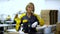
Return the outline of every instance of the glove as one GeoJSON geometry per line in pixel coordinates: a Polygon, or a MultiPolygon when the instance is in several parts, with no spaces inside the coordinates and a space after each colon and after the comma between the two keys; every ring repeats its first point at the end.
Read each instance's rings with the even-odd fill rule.
{"type": "Polygon", "coordinates": [[[26,34],[22,31],[23,27],[22,26],[20,30],[19,29],[19,34],[26,34]]]}
{"type": "Polygon", "coordinates": [[[23,24],[21,24],[21,26],[20,30],[22,31],[23,27],[23,24]]]}
{"type": "Polygon", "coordinates": [[[38,23],[36,22],[34,22],[31,27],[34,28],[36,27],[38,23]]]}

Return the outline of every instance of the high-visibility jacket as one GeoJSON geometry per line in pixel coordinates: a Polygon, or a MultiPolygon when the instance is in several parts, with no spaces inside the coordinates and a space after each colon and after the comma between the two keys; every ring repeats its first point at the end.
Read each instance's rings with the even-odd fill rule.
{"type": "Polygon", "coordinates": [[[34,22],[38,22],[39,25],[42,26],[44,25],[44,21],[45,20],[41,19],[41,17],[35,14],[31,15],[29,19],[28,16],[27,17],[26,13],[22,14],[21,14],[19,18],[21,19],[14,19],[17,21],[16,26],[16,30],[18,31],[22,23],[23,25],[23,29],[27,29],[30,24],[30,28],[33,28],[31,26],[34,22]]]}

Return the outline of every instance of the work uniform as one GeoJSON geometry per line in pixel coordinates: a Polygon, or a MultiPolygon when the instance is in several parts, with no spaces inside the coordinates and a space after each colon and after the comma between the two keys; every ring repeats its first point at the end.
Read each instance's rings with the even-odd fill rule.
{"type": "Polygon", "coordinates": [[[20,23],[20,19],[18,18],[14,18],[14,22],[11,24],[15,24],[19,21],[20,23]]]}
{"type": "Polygon", "coordinates": [[[11,17],[9,15],[6,19],[6,21],[11,21],[11,17]]]}
{"type": "Polygon", "coordinates": [[[32,34],[37,32],[36,27],[33,28],[31,27],[34,22],[38,22],[39,25],[42,26],[44,25],[44,22],[38,15],[34,14],[31,15],[30,18],[26,15],[28,14],[23,13],[25,14],[23,14],[20,16],[20,20],[18,21],[17,21],[16,25],[16,29],[18,32],[22,23],[23,25],[23,30],[25,33],[29,33],[32,34]]]}

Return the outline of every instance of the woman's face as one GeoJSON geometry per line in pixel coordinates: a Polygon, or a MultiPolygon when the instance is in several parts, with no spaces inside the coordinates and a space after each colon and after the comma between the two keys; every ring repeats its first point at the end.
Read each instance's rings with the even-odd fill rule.
{"type": "Polygon", "coordinates": [[[30,4],[29,6],[28,4],[27,11],[29,13],[33,13],[30,11],[32,11],[34,7],[32,7],[34,6],[30,4]]]}

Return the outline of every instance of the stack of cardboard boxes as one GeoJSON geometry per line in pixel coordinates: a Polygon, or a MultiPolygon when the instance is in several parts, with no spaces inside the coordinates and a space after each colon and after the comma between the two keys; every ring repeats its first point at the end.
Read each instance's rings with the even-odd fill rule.
{"type": "MultiPolygon", "coordinates": [[[[41,16],[44,21],[46,25],[52,25],[57,23],[58,19],[58,10],[42,10],[41,12],[41,16]]],[[[55,34],[56,34],[56,30],[55,30],[55,34]]],[[[54,30],[55,28],[52,29],[54,30]]],[[[58,28],[57,26],[56,28],[58,28]]]]}
{"type": "Polygon", "coordinates": [[[44,19],[45,23],[45,24],[50,25],[56,24],[58,20],[58,10],[42,10],[41,13],[41,17],[44,19]]]}

